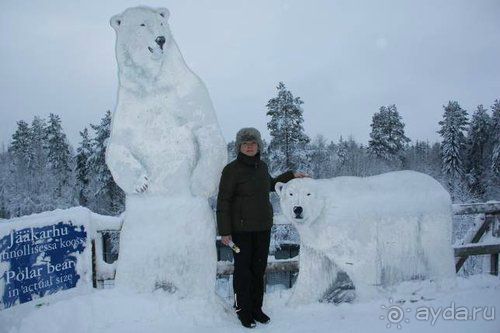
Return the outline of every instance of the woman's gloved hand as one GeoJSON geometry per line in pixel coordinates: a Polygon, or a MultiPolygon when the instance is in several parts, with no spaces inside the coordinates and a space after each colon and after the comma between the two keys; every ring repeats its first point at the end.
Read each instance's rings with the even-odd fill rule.
{"type": "Polygon", "coordinates": [[[231,235],[226,235],[228,236],[221,236],[221,240],[222,244],[223,244],[227,246],[229,246],[229,243],[232,242],[232,238],[231,235]]]}

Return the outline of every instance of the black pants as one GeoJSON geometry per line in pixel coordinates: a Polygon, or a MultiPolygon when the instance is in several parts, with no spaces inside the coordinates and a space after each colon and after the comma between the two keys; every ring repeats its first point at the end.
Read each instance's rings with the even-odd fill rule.
{"type": "Polygon", "coordinates": [[[236,311],[251,311],[260,309],[262,307],[264,290],[264,275],[266,268],[270,242],[270,231],[232,233],[232,240],[240,249],[240,253],[234,253],[234,264],[233,287],[235,294],[235,303],[236,311]]]}

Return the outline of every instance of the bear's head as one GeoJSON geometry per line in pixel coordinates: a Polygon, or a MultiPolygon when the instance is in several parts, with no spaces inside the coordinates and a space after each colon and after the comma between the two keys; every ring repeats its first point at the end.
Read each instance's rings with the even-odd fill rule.
{"type": "Polygon", "coordinates": [[[294,179],[285,184],[279,182],[275,185],[275,189],[280,199],[281,208],[284,215],[287,219],[296,225],[300,226],[313,223],[321,214],[324,206],[324,200],[322,196],[318,194],[315,188],[313,179],[307,178],[301,178],[299,179],[294,179]]]}
{"type": "Polygon", "coordinates": [[[169,13],[168,9],[162,8],[155,9],[141,6],[126,9],[123,13],[113,16],[110,20],[110,24],[116,32],[116,54],[121,74],[125,74],[125,79],[134,81],[155,81],[160,72],[166,57],[173,56],[177,56],[177,54],[172,55],[172,49],[177,50],[177,47],[174,42],[168,25],[169,13]]]}

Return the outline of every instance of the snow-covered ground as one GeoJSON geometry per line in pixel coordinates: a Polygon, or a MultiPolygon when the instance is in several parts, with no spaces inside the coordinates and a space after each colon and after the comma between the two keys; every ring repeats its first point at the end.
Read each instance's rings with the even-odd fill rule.
{"type": "MultiPolygon", "coordinates": [[[[365,303],[346,303],[338,305],[319,303],[289,308],[285,304],[292,291],[276,289],[266,295],[264,308],[273,320],[267,325],[258,325],[254,330],[258,332],[337,332],[383,332],[396,331],[413,332],[500,333],[500,278],[487,275],[478,275],[467,278],[458,278],[456,287],[446,290],[438,288],[428,282],[408,283],[399,287],[394,293],[392,303],[389,298],[365,303]],[[464,320],[464,315],[471,315],[476,307],[476,319],[464,320]],[[430,314],[427,321],[423,319],[424,313],[430,314]],[[390,322],[388,316],[394,319],[390,327],[386,327],[390,322]],[[419,296],[412,296],[411,292],[416,290],[419,296]],[[426,299],[411,303],[422,296],[426,299]],[[404,303],[395,302],[402,299],[407,299],[404,303]],[[403,317],[398,317],[399,311],[403,312],[403,317]],[[418,312],[421,319],[415,318],[418,312]],[[399,322],[401,329],[396,326],[399,322]],[[431,312],[438,315],[432,316],[431,312]]],[[[204,302],[189,300],[179,300],[173,295],[160,291],[150,294],[141,294],[125,293],[115,289],[96,289],[90,294],[47,303],[45,298],[31,303],[13,307],[0,312],[0,333],[13,333],[43,332],[60,333],[106,333],[207,332],[246,332],[232,313],[228,304],[207,306],[204,302]],[[44,305],[36,306],[39,302],[44,305]]]]}

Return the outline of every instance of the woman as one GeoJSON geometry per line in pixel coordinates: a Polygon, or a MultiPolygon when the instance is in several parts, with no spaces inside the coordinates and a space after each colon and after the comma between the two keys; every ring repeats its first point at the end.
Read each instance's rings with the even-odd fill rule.
{"type": "Polygon", "coordinates": [[[285,183],[294,178],[303,178],[305,174],[289,171],[273,179],[269,174],[267,164],[259,158],[263,147],[259,131],[254,128],[243,128],[237,133],[235,147],[238,153],[237,158],[223,169],[220,181],[217,203],[217,218],[218,230],[223,244],[228,245],[232,242],[241,249],[239,253],[234,253],[234,265],[233,286],[235,294],[235,306],[238,317],[244,327],[255,327],[255,321],[262,323],[267,323],[271,320],[261,309],[263,300],[264,284],[263,278],[267,263],[270,239],[270,233],[273,222],[273,213],[269,198],[269,192],[274,191],[275,183],[280,182],[285,183]]]}

